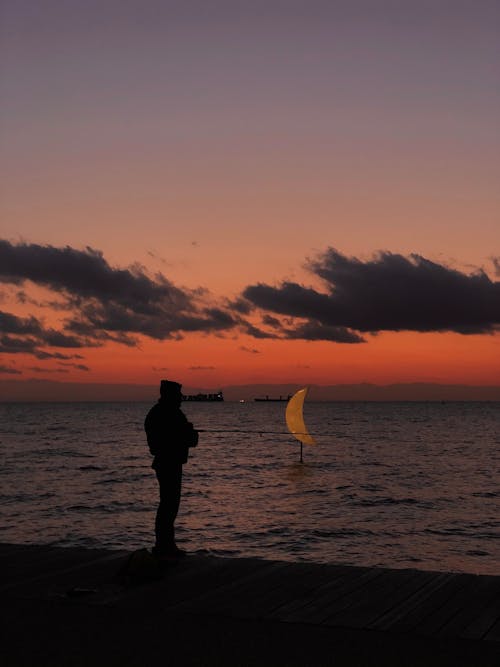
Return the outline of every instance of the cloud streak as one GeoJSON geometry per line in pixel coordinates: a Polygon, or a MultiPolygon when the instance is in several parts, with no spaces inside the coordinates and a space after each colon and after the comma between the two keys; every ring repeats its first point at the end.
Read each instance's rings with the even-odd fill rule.
{"type": "Polygon", "coordinates": [[[14,374],[18,375],[22,374],[22,372],[14,367],[1,364],[0,365],[0,374],[14,374]]]}

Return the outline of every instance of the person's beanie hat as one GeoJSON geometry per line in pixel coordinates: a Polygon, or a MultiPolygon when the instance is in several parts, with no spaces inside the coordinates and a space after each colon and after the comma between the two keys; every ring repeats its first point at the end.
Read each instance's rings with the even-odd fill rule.
{"type": "Polygon", "coordinates": [[[167,380],[161,380],[160,387],[160,396],[168,396],[177,395],[181,393],[182,385],[176,382],[167,380]]]}

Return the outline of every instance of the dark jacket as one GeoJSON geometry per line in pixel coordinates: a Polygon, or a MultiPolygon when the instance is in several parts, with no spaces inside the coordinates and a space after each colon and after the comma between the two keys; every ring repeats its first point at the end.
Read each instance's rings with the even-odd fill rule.
{"type": "Polygon", "coordinates": [[[188,451],[190,447],[196,447],[198,440],[198,434],[179,407],[167,401],[160,399],[149,412],[145,420],[144,426],[150,451],[154,458],[152,467],[156,469],[175,463],[186,463],[188,458],[188,451]]]}

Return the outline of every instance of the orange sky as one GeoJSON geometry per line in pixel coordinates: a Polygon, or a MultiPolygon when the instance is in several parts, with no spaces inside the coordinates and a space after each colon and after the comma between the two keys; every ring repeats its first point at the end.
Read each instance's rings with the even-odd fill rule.
{"type": "MultiPolygon", "coordinates": [[[[6,103],[2,111],[1,240],[58,248],[99,249],[113,270],[140,264],[152,279],[158,271],[180,288],[205,289],[218,304],[238,296],[248,285],[290,282],[325,290],[318,278],[303,265],[330,247],[366,263],[380,250],[407,256],[414,253],[466,275],[483,268],[491,281],[498,280],[492,258],[500,255],[498,179],[500,175],[498,63],[497,7],[444,1],[431,9],[409,1],[374,12],[372,4],[310,2],[307,15],[292,1],[285,17],[273,1],[244,8],[235,3],[215,2],[210,14],[186,6],[173,11],[148,2],[139,5],[89,2],[73,8],[53,1],[29,7],[7,0],[0,56],[5,65],[0,90],[6,103]]],[[[500,358],[497,335],[382,331],[359,345],[322,341],[257,339],[232,329],[222,335],[182,332],[183,340],[160,340],[140,335],[138,348],[113,343],[71,351],[83,357],[69,363],[8,352],[0,356],[0,377],[18,379],[37,377],[86,382],[155,382],[162,376],[174,377],[188,386],[215,389],[232,383],[293,382],[308,384],[422,382],[498,384],[500,358]]],[[[8,282],[0,289],[0,311],[24,318],[34,314],[47,327],[62,328],[69,313],[18,301],[15,293],[22,288],[33,298],[50,293],[29,281],[16,286],[8,282]]]]}
{"type": "Polygon", "coordinates": [[[256,341],[249,337],[223,339],[197,334],[190,335],[185,341],[165,343],[144,340],[140,347],[131,349],[114,344],[98,349],[84,351],[84,364],[93,369],[89,373],[51,362],[38,362],[22,354],[16,361],[28,377],[43,377],[57,381],[154,384],[164,377],[177,378],[188,387],[214,389],[237,384],[346,384],[366,382],[380,384],[423,382],[450,384],[497,385],[500,371],[500,353],[498,337],[475,336],[467,337],[454,334],[382,333],[365,345],[337,345],[325,342],[283,341],[256,341]],[[47,373],[29,372],[31,367],[46,368],[47,373]],[[53,372],[58,369],[64,369],[64,373],[53,372]]]}
{"type": "MultiPolygon", "coordinates": [[[[486,385],[497,385],[500,374],[500,350],[498,338],[476,337],[475,345],[456,334],[443,335],[423,334],[393,334],[387,333],[366,345],[340,346],[326,342],[272,341],[257,343],[251,339],[240,338],[236,341],[225,341],[194,336],[189,342],[175,344],[175,359],[169,363],[169,355],[165,353],[165,345],[152,345],[148,357],[153,368],[169,367],[167,374],[182,378],[187,385],[214,388],[231,384],[256,383],[337,384],[368,382],[383,384],[402,382],[429,382],[486,385]],[[258,355],[241,350],[241,346],[260,350],[258,355]],[[186,370],[192,367],[202,367],[195,370],[186,370]]],[[[152,371],[144,368],[145,355],[138,354],[132,355],[123,352],[118,355],[116,367],[111,367],[111,376],[128,381],[152,383],[165,375],[164,371],[152,371]],[[126,363],[129,369],[122,369],[126,363]]],[[[105,365],[102,381],[110,377],[105,365]]]]}

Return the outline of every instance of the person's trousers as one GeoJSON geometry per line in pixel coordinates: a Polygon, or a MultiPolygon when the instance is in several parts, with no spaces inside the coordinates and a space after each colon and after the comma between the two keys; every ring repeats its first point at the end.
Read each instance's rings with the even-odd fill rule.
{"type": "Polygon", "coordinates": [[[175,537],[174,524],[178,513],[180,502],[182,478],[182,463],[172,463],[167,466],[160,468],[155,471],[159,483],[160,499],[155,522],[155,528],[156,542],[155,547],[157,551],[167,551],[175,547],[175,537]]]}

